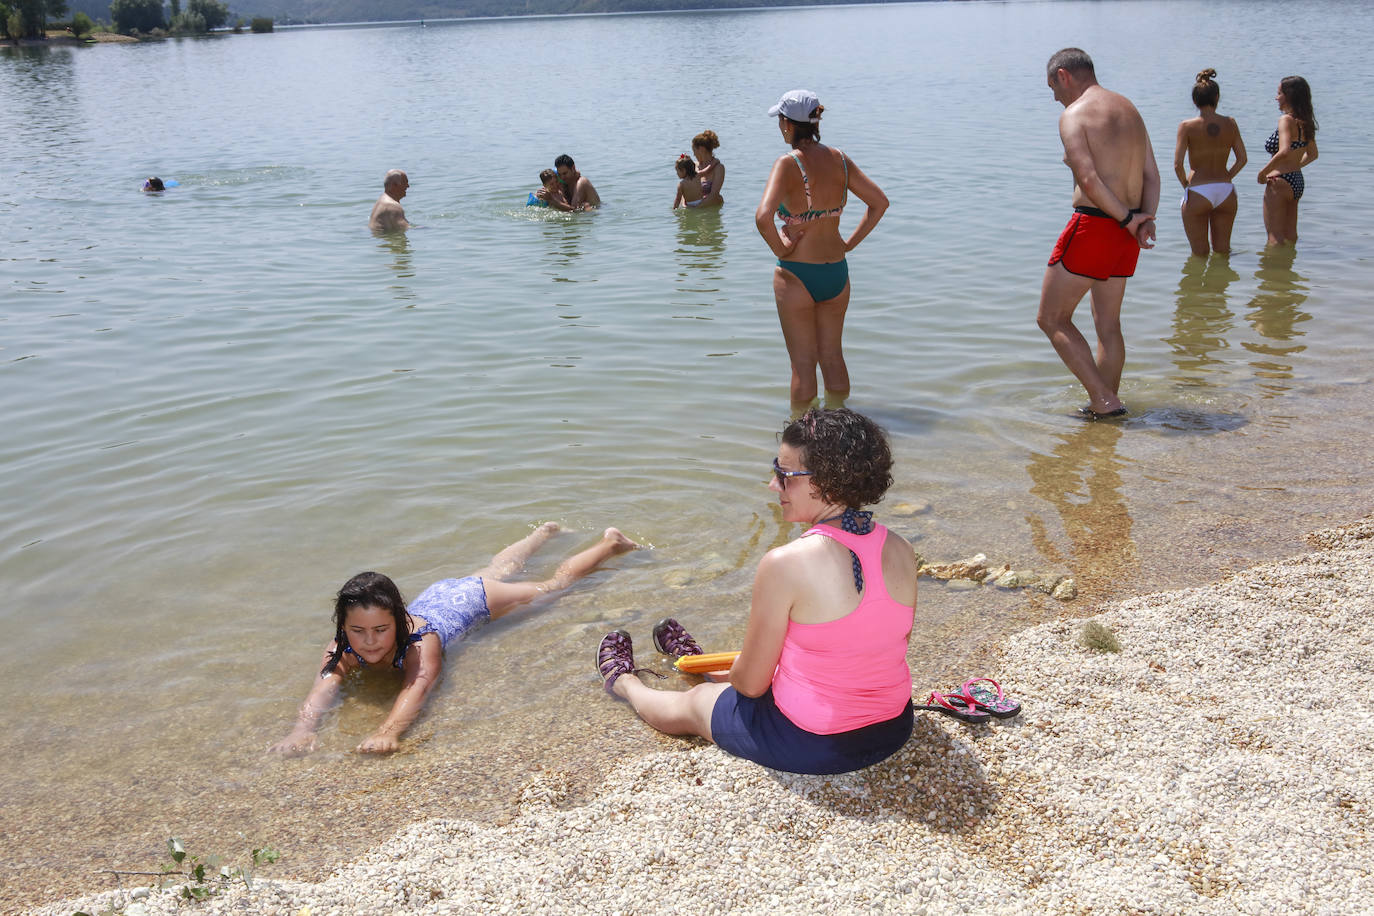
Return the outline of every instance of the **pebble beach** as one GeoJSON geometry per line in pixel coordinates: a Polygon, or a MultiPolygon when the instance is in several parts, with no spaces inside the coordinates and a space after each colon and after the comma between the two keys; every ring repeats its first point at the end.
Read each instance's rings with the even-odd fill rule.
{"type": "Polygon", "coordinates": [[[134,886],[31,909],[33,916],[110,913],[138,916],[192,911],[205,914],[502,913],[646,913],[666,910],[729,913],[889,912],[919,914],[1374,913],[1374,886],[1368,856],[1374,756],[1374,523],[1374,518],[1309,534],[1310,553],[1248,569],[1207,586],[1122,600],[1097,608],[1093,617],[1120,641],[1118,654],[1082,646],[1083,618],[1062,618],[1015,634],[1000,647],[995,675],[1025,707],[1018,718],[975,727],[923,712],[904,751],[868,771],[834,777],[795,776],[761,768],[694,741],[613,767],[591,802],[573,804],[556,761],[532,764],[514,818],[498,826],[446,818],[417,823],[315,884],[288,880],[289,862],[261,870],[251,890],[238,883],[193,906],[178,898],[179,883],[160,889],[134,886]]]}

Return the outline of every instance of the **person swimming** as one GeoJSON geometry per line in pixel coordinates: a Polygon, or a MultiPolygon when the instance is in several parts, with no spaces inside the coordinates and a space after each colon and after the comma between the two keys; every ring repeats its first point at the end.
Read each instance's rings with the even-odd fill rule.
{"type": "Polygon", "coordinates": [[[520,570],[531,555],[560,529],[550,521],[496,555],[488,566],[467,577],[444,579],[429,586],[407,607],[392,579],[370,570],[351,577],[337,593],[334,610],[335,638],[325,647],[324,662],[288,736],[270,747],[268,752],[298,754],[314,750],[319,721],[334,704],[346,677],[364,668],[391,668],[400,671],[400,688],[392,710],[378,728],[355,749],[364,753],[385,753],[398,749],[400,737],[419,715],[442,670],[444,650],[480,624],[504,616],[540,598],[568,588],[607,559],[640,547],[615,528],[606,528],[599,543],[566,559],[551,578],[537,582],[508,582],[504,579],[520,570]]]}
{"type": "Polygon", "coordinates": [[[680,206],[695,208],[702,206],[703,200],[703,192],[702,185],[697,176],[695,163],[686,154],[682,154],[677,159],[674,166],[679,179],[672,208],[676,209],[680,206]]]}

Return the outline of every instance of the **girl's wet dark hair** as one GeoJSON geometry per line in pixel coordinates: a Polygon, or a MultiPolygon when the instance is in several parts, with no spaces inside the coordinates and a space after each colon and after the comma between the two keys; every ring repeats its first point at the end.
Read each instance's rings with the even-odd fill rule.
{"type": "Polygon", "coordinates": [[[869,418],[847,408],[813,408],[785,426],[781,434],[781,442],[799,450],[804,468],[812,472],[809,478],[824,499],[830,503],[856,509],[879,502],[893,483],[891,472],[893,460],[885,431],[869,418]]]}
{"type": "Polygon", "coordinates": [[[675,166],[678,173],[683,179],[695,176],[697,172],[695,163],[685,154],[681,154],[676,161],[675,166]]]}
{"type": "Polygon", "coordinates": [[[1215,80],[1217,73],[1214,69],[1208,68],[1198,73],[1192,91],[1192,100],[1194,105],[1199,108],[1206,106],[1216,107],[1219,101],[1219,86],[1215,80]]]}
{"type": "Polygon", "coordinates": [[[720,141],[714,131],[708,129],[695,136],[692,141],[692,148],[703,147],[712,152],[720,146],[720,141]]]}
{"type": "Polygon", "coordinates": [[[1292,116],[1304,124],[1309,137],[1319,129],[1313,109],[1310,88],[1306,80],[1300,76],[1288,76],[1281,80],[1279,87],[1288,103],[1292,116]]]}
{"type": "Polygon", "coordinates": [[[409,643],[410,629],[405,603],[398,588],[390,578],[383,574],[367,571],[358,574],[349,579],[337,593],[333,618],[336,628],[334,651],[326,661],[320,673],[322,677],[335,670],[349,646],[345,629],[347,614],[352,608],[374,606],[390,612],[396,627],[396,646],[392,666],[397,666],[403,656],[404,647],[409,643]]]}
{"type": "MultiPolygon", "coordinates": [[[[820,142],[820,124],[809,121],[798,121],[788,118],[784,115],[780,115],[792,125],[794,130],[791,145],[795,150],[804,140],[809,139],[820,142]]],[[[819,119],[824,111],[824,105],[819,105],[810,113],[809,118],[819,119]]]]}

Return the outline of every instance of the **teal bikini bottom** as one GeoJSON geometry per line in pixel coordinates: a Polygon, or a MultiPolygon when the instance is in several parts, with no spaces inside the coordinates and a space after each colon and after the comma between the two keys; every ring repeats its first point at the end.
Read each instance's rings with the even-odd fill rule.
{"type": "Polygon", "coordinates": [[[803,284],[814,301],[819,303],[832,299],[840,295],[848,285],[849,275],[846,259],[830,263],[813,263],[794,261],[786,261],[779,259],[777,265],[797,277],[803,284]]]}

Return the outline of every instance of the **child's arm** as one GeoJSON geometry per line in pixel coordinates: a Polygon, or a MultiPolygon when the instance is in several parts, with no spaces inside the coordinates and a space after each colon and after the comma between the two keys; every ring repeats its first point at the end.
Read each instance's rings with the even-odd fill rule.
{"type": "Polygon", "coordinates": [[[573,210],[561,188],[557,190],[548,192],[546,198],[552,208],[565,212],[573,210]]]}
{"type": "Polygon", "coordinates": [[[677,209],[682,204],[683,198],[683,193],[681,183],[678,183],[672,209],[677,209]]]}
{"type": "MultiPolygon", "coordinates": [[[[303,754],[312,751],[315,747],[316,732],[320,719],[334,704],[351,660],[345,655],[333,672],[317,677],[299,712],[296,724],[288,736],[270,747],[268,753],[303,754]]],[[[333,647],[333,642],[326,650],[326,658],[332,653],[333,647]]]]}
{"type": "Polygon", "coordinates": [[[713,164],[709,170],[712,177],[712,189],[709,195],[705,195],[703,199],[706,203],[721,202],[721,193],[725,180],[725,166],[717,160],[713,164]]]}
{"type": "Polygon", "coordinates": [[[442,649],[437,634],[427,634],[407,655],[404,663],[402,687],[391,712],[375,732],[356,748],[361,753],[384,753],[398,750],[400,737],[419,715],[433,686],[437,681],[442,665],[442,649]]]}

